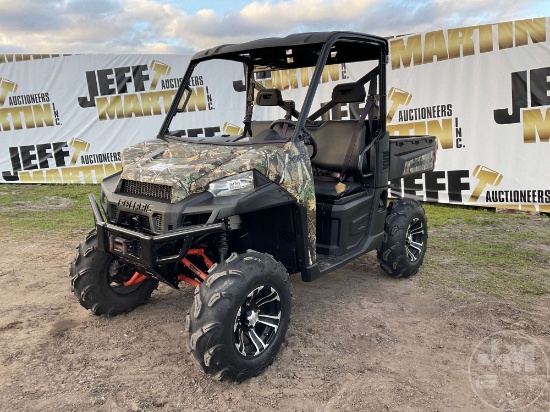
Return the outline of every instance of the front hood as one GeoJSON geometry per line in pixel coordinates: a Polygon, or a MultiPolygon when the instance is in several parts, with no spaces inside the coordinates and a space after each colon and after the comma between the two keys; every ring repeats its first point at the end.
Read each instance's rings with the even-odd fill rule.
{"type": "Polygon", "coordinates": [[[169,143],[157,139],[130,146],[122,151],[121,159],[123,168],[121,179],[166,185],[172,186],[172,203],[178,202],[191,194],[205,191],[209,183],[227,176],[254,169],[267,176],[280,176],[283,165],[283,147],[279,145],[243,146],[230,146],[189,143],[185,142],[169,143]]]}

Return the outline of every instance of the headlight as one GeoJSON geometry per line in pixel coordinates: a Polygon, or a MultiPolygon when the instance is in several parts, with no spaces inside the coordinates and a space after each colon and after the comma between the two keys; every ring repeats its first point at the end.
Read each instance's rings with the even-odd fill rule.
{"type": "Polygon", "coordinates": [[[226,196],[243,194],[252,192],[254,189],[254,176],[253,171],[246,171],[248,172],[241,173],[223,178],[209,184],[208,189],[214,196],[226,196]]]}

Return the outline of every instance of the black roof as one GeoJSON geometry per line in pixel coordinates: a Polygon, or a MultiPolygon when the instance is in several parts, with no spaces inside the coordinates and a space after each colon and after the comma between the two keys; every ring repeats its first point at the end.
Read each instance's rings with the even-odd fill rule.
{"type": "Polygon", "coordinates": [[[361,33],[340,31],[334,32],[315,32],[294,34],[283,37],[276,37],[260,39],[238,44],[228,44],[218,46],[198,52],[193,56],[193,60],[201,60],[215,58],[235,59],[242,55],[247,55],[257,64],[273,65],[279,67],[297,67],[314,66],[318,58],[318,53],[324,44],[340,41],[336,46],[335,58],[329,63],[343,63],[357,61],[379,59],[381,50],[387,55],[388,45],[386,38],[361,33]],[[287,50],[293,50],[290,56],[287,50]]]}

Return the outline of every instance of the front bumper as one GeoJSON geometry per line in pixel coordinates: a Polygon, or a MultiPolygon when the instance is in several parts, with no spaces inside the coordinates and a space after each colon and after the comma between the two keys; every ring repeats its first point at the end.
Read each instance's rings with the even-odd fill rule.
{"type": "Polygon", "coordinates": [[[177,287],[177,282],[161,270],[162,265],[179,261],[186,255],[191,245],[192,238],[225,230],[225,223],[218,223],[189,226],[166,234],[150,235],[107,223],[103,216],[107,214],[98,203],[94,195],[90,193],[89,198],[93,213],[97,234],[99,249],[116,257],[121,260],[134,266],[142,273],[146,273],[172,286],[177,287]],[[169,243],[180,240],[181,246],[176,253],[168,254],[159,254],[159,249],[169,243]]]}

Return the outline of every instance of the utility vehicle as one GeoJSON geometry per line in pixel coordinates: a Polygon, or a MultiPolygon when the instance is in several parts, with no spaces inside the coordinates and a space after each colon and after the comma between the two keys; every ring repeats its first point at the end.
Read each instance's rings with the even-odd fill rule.
{"type": "Polygon", "coordinates": [[[188,346],[196,361],[208,375],[238,381],[260,374],[273,361],[285,337],[290,320],[292,297],[289,273],[300,273],[303,281],[310,282],[375,249],[381,266],[391,276],[407,277],[416,273],[423,261],[428,237],[425,213],[416,201],[402,198],[388,202],[389,180],[433,170],[435,159],[435,137],[425,136],[390,138],[386,129],[386,64],[388,60],[388,43],[384,38],[351,32],[303,33],[216,47],[198,53],[193,57],[157,137],[122,151],[122,171],[103,180],[100,201],[89,195],[96,226],[79,246],[71,268],[72,288],[81,305],[98,315],[118,315],[145,303],[160,282],[176,289],[185,282],[195,287],[193,301],[187,318],[188,346]],[[197,84],[210,84],[209,94],[223,78],[234,79],[220,86],[225,91],[213,95],[210,109],[230,118],[238,108],[244,126],[228,125],[223,132],[203,136],[193,131],[198,117],[207,115],[209,111],[192,113],[200,96],[197,84]]]}

